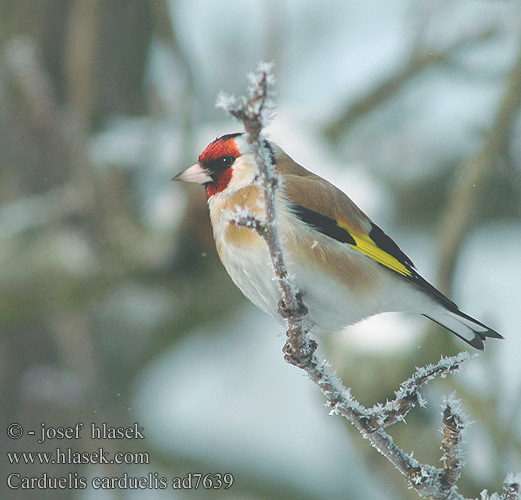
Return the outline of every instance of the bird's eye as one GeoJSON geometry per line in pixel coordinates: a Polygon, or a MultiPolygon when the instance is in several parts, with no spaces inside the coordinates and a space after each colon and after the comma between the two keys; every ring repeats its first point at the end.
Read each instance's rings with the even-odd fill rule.
{"type": "Polygon", "coordinates": [[[218,164],[221,169],[225,169],[232,165],[232,164],[235,160],[234,156],[228,155],[227,155],[222,157],[217,160],[218,164]]]}
{"type": "Polygon", "coordinates": [[[204,162],[205,167],[210,173],[210,175],[219,173],[224,171],[230,167],[235,161],[235,157],[231,155],[225,155],[215,159],[204,162]]]}

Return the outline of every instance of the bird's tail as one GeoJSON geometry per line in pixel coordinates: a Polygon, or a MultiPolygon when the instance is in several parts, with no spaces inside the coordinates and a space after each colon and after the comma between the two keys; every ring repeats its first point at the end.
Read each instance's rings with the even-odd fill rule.
{"type": "Polygon", "coordinates": [[[473,318],[458,310],[451,311],[446,309],[445,311],[431,314],[425,314],[425,316],[444,327],[476,349],[483,350],[486,338],[491,338],[504,339],[499,333],[473,318]]]}

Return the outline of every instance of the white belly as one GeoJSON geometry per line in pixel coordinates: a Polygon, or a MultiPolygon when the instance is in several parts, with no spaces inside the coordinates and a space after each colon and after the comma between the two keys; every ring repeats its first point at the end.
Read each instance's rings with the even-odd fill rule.
{"type": "MultiPolygon", "coordinates": [[[[298,270],[289,255],[285,255],[285,262],[292,281],[298,288],[302,295],[304,303],[308,309],[307,319],[316,326],[315,333],[325,333],[338,330],[346,326],[357,322],[371,315],[388,310],[381,302],[381,297],[377,297],[372,294],[354,294],[344,285],[332,279],[330,275],[320,274],[300,263],[298,270]]],[[[259,246],[258,250],[246,249],[228,244],[221,247],[220,255],[222,262],[235,284],[240,288],[244,295],[258,307],[282,323],[278,310],[281,294],[266,245],[259,246]]]]}

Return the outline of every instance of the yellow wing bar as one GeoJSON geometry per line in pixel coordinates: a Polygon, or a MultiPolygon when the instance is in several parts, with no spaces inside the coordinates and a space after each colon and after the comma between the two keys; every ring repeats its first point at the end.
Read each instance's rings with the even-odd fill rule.
{"type": "Polygon", "coordinates": [[[297,218],[324,234],[340,242],[348,245],[352,248],[369,257],[380,264],[395,272],[407,277],[414,277],[414,264],[400,249],[397,244],[377,226],[371,222],[369,234],[359,233],[357,235],[347,223],[324,215],[297,204],[293,204],[292,208],[297,218]]]}
{"type": "MultiPolygon", "coordinates": [[[[355,245],[348,243],[352,248],[364,254],[384,266],[404,276],[412,277],[413,275],[410,269],[394,256],[382,248],[368,235],[356,235],[350,232],[351,235],[355,241],[355,245]]],[[[349,231],[349,227],[340,221],[337,221],[338,226],[348,231],[349,231]]],[[[393,241],[382,232],[381,233],[392,242],[393,241]]],[[[394,241],[393,244],[395,246],[394,241]]]]}

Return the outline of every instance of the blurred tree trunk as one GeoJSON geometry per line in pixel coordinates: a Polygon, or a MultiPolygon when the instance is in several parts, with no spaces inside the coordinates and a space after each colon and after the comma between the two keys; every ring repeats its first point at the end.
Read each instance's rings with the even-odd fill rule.
{"type": "Polygon", "coordinates": [[[146,63],[153,27],[150,2],[138,0],[44,0],[36,2],[32,0],[2,0],[0,4],[4,42],[18,35],[29,36],[39,48],[45,68],[52,80],[58,102],[70,105],[91,127],[112,114],[143,114],[147,107],[144,85],[146,63]]]}
{"type": "MultiPolygon", "coordinates": [[[[28,464],[20,467],[5,465],[5,451],[47,450],[26,435],[15,442],[7,437],[5,430],[9,423],[18,422],[28,430],[38,431],[42,421],[51,426],[68,425],[91,418],[95,409],[100,421],[124,422],[128,412],[120,408],[124,403],[112,401],[114,391],[126,395],[125,385],[112,388],[107,372],[116,363],[101,356],[88,304],[118,280],[106,272],[91,282],[88,278],[76,282],[73,274],[53,263],[52,244],[57,238],[75,231],[93,250],[98,265],[110,260],[109,270],[119,269],[122,251],[111,246],[114,213],[102,201],[106,199],[121,206],[126,198],[113,193],[120,187],[108,178],[109,194],[100,184],[87,158],[89,133],[113,114],[146,114],[145,68],[153,29],[149,3],[136,0],[0,0],[0,208],[7,208],[2,221],[16,226],[22,218],[28,229],[13,236],[2,234],[2,250],[13,257],[3,266],[0,285],[0,374],[0,400],[2,432],[0,436],[4,472],[20,472],[25,476],[41,476],[42,466],[28,464]],[[48,223],[32,225],[31,221],[40,219],[45,205],[53,215],[48,223]],[[75,210],[70,212],[66,194],[72,187],[76,190],[72,200],[75,210]]],[[[56,499],[56,491],[49,489],[24,490],[24,499],[56,499]]],[[[78,470],[77,466],[68,464],[45,470],[49,475],[62,476],[78,470]]],[[[13,497],[2,476],[0,498],[13,497]]],[[[62,499],[77,497],[78,491],[66,490],[59,493],[62,499]]],[[[85,439],[77,448],[90,447],[85,439]]]]}

